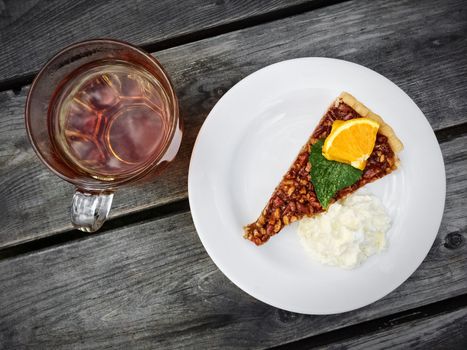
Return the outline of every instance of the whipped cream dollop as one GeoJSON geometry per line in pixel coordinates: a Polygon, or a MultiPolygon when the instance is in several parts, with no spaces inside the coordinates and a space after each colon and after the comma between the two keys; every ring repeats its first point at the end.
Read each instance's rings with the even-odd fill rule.
{"type": "Polygon", "coordinates": [[[311,218],[304,218],[299,222],[298,231],[301,243],[314,259],[324,264],[349,269],[359,266],[369,257],[383,250],[386,246],[386,233],[391,225],[391,220],[380,200],[375,196],[364,192],[358,191],[331,205],[326,212],[311,218]]]}

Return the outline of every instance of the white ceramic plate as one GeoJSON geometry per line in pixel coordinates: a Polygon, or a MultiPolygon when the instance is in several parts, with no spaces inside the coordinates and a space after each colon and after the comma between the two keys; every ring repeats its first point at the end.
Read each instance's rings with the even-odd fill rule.
{"type": "Polygon", "coordinates": [[[445,171],[441,152],[433,131],[420,109],[399,87],[381,75],[360,65],[340,60],[324,58],[302,58],[277,63],[255,72],[238,83],[224,95],[212,110],[199,133],[191,159],[188,183],[190,205],[196,229],[205,248],[220,270],[239,287],[257,299],[281,309],[308,314],[329,314],[347,311],[367,305],[383,297],[404,282],[419,266],[429,251],[437,234],[443,213],[445,198],[445,171]],[[365,186],[382,200],[393,220],[391,229],[388,233],[388,248],[383,252],[370,258],[359,268],[348,270],[324,266],[313,260],[300,245],[296,223],[288,226],[262,246],[258,247],[242,238],[242,227],[257,218],[275,188],[331,102],[338,96],[341,91],[349,92],[390,123],[406,147],[400,155],[401,165],[397,171],[372,184],[365,186]]]}

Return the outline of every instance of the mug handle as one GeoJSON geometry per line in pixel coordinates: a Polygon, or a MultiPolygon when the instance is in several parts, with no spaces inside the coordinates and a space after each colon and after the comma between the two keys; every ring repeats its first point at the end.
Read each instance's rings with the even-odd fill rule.
{"type": "Polygon", "coordinates": [[[78,188],[73,196],[71,211],[71,221],[74,227],[85,232],[95,232],[100,228],[107,218],[110,211],[111,206],[114,194],[113,192],[108,192],[94,193],[86,192],[78,188]]]}

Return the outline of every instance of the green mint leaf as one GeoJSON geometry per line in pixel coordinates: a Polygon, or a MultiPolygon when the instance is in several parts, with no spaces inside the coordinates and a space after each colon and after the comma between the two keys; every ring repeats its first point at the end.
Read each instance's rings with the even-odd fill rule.
{"type": "Polygon", "coordinates": [[[362,171],[353,167],[350,165],[326,159],[322,154],[322,147],[324,143],[324,140],[320,140],[312,146],[309,158],[311,165],[311,169],[310,173],[311,177],[311,181],[314,187],[317,197],[323,208],[327,209],[331,200],[339,190],[352,185],[360,179],[362,175],[362,171]]]}

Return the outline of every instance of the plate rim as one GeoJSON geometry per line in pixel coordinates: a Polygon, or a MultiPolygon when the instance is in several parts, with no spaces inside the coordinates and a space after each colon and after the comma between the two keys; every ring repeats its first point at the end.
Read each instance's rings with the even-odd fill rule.
{"type": "Polygon", "coordinates": [[[280,61],[265,66],[256,70],[244,77],[231,87],[216,103],[205,118],[196,138],[191,154],[188,172],[188,195],[190,211],[197,234],[205,250],[218,269],[232,282],[245,293],[258,300],[274,307],[296,313],[308,315],[332,315],[359,309],[369,305],[385,297],[406,282],[420,266],[426,258],[430,251],[437,236],[444,216],[444,212],[446,201],[446,171],[442,152],[431,125],[423,112],[408,94],[396,84],[381,74],[371,69],[359,64],[345,60],[325,57],[300,57],[280,61]],[[431,244],[418,262],[413,270],[406,273],[400,283],[397,283],[393,288],[371,298],[364,304],[359,306],[346,308],[333,312],[305,312],[292,308],[285,307],[284,305],[279,305],[266,296],[259,293],[250,292],[250,289],[229,272],[229,268],[221,263],[216,255],[212,251],[206,236],[199,231],[200,219],[194,207],[193,199],[193,161],[195,157],[199,143],[213,119],[216,111],[224,97],[232,93],[257,75],[266,70],[271,69],[275,66],[288,64],[299,61],[318,61],[320,60],[333,61],[339,64],[345,64],[352,65],[357,68],[367,70],[385,80],[395,87],[413,103],[423,116],[431,131],[430,135],[436,140],[437,150],[441,166],[440,191],[441,189],[442,202],[440,206],[440,217],[434,235],[430,239],[431,244]]]}

